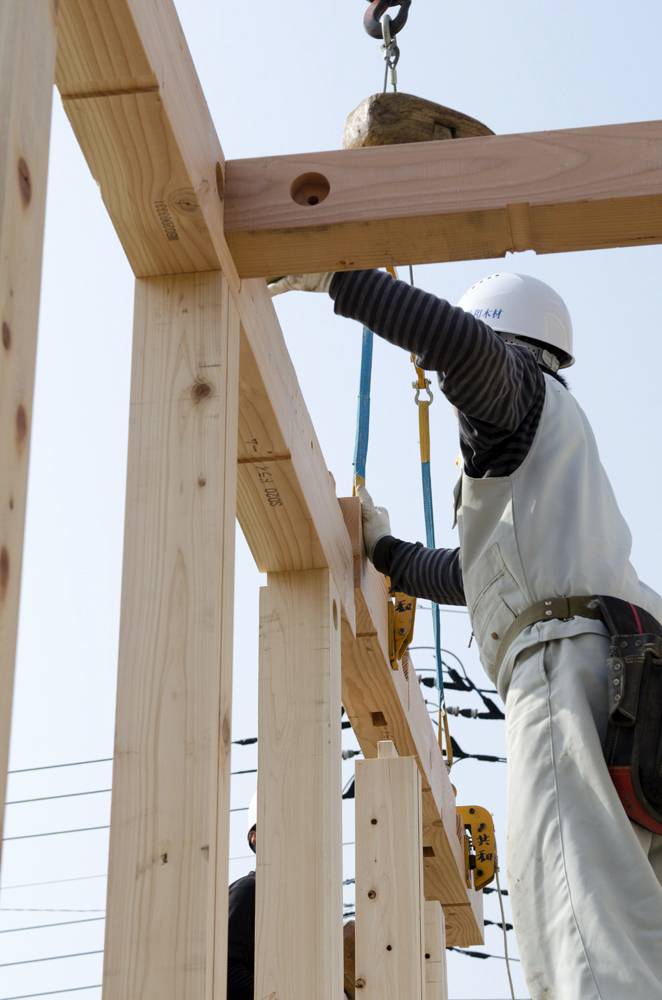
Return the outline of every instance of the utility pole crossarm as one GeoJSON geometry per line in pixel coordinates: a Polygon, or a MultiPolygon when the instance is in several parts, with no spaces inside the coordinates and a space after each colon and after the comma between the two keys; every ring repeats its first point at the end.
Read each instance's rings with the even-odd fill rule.
{"type": "Polygon", "coordinates": [[[655,121],[514,135],[492,136],[227,161],[226,179],[225,232],[237,269],[242,277],[339,270],[498,257],[509,251],[563,252],[662,242],[662,122],[655,121]]]}

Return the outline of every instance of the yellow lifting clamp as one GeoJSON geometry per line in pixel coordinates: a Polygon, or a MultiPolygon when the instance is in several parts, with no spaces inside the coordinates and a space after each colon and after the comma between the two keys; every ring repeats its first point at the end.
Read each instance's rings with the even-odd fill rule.
{"type": "Polygon", "coordinates": [[[477,806],[463,806],[457,808],[457,813],[461,816],[465,832],[464,840],[465,854],[465,876],[467,887],[471,888],[473,871],[473,888],[477,890],[482,889],[495,879],[496,857],[494,826],[492,816],[485,808],[477,806]]]}
{"type": "Polygon", "coordinates": [[[413,639],[416,604],[416,599],[402,593],[394,592],[388,602],[389,626],[389,656],[392,668],[395,670],[399,669],[399,662],[413,639]]]}

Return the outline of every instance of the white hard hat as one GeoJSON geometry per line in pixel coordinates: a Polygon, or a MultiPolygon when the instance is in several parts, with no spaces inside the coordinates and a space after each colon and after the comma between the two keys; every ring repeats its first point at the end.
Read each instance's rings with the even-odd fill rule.
{"type": "Polygon", "coordinates": [[[508,341],[519,336],[559,349],[560,357],[558,366],[554,358],[539,356],[538,360],[554,370],[558,367],[564,368],[574,364],[572,324],[569,312],[561,297],[547,284],[531,276],[508,273],[500,273],[484,278],[469,289],[457,305],[485,322],[508,341]]]}
{"type": "Polygon", "coordinates": [[[248,826],[247,833],[250,833],[252,829],[256,826],[257,816],[257,792],[255,792],[251,800],[248,811],[248,826]]]}

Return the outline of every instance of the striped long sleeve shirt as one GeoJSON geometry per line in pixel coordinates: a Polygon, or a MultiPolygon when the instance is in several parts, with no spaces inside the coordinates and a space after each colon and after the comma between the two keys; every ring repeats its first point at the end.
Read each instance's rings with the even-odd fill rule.
{"type": "MultiPolygon", "coordinates": [[[[508,344],[484,322],[432,294],[393,279],[381,270],[337,272],[329,288],[337,314],[359,321],[381,337],[415,355],[420,368],[436,372],[441,391],[457,409],[461,452],[466,473],[473,478],[509,476],[520,466],[532,446],[545,399],[545,381],[536,359],[528,349],[508,344]]],[[[378,542],[372,557],[378,570],[391,577],[393,589],[442,604],[465,605],[460,549],[431,549],[388,536],[378,542]]]]}

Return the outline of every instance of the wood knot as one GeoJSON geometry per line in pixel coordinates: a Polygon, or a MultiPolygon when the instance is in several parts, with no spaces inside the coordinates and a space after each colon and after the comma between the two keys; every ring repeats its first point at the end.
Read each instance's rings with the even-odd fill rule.
{"type": "Polygon", "coordinates": [[[11,336],[11,330],[7,322],[3,322],[2,327],[2,342],[5,349],[8,350],[11,348],[12,337],[11,336]]]}
{"type": "Polygon", "coordinates": [[[366,984],[364,979],[357,979],[355,982],[355,988],[358,989],[364,989],[366,984]]]}
{"type": "Polygon", "coordinates": [[[18,162],[18,169],[19,185],[23,202],[26,207],[29,205],[31,198],[31,183],[30,172],[26,161],[22,156],[18,162]]]}
{"type": "Polygon", "coordinates": [[[376,899],[377,895],[376,891],[374,890],[369,890],[367,896],[368,894],[368,898],[372,900],[376,899]]]}
{"type": "Polygon", "coordinates": [[[27,415],[23,405],[19,404],[16,413],[16,434],[19,445],[23,443],[27,433],[27,415]]]}
{"type": "Polygon", "coordinates": [[[211,386],[207,383],[202,382],[197,384],[194,388],[194,396],[198,399],[202,399],[207,397],[211,394],[212,390],[211,386]]]}
{"type": "Polygon", "coordinates": [[[9,555],[7,548],[4,545],[0,551],[0,588],[3,597],[8,584],[10,568],[9,555]]]}

